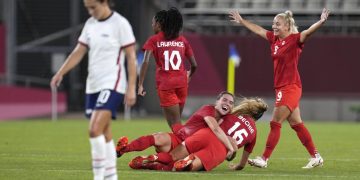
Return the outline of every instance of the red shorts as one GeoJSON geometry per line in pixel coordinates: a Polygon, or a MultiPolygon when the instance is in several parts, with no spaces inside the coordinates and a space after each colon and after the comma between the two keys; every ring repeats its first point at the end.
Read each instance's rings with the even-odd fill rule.
{"type": "Polygon", "coordinates": [[[188,91],[186,90],[189,88],[185,87],[183,87],[181,88],[172,89],[166,90],[158,90],[158,94],[160,101],[160,106],[163,107],[167,107],[172,106],[178,104],[183,107],[185,103],[188,91]]]}
{"type": "Polygon", "coordinates": [[[210,171],[211,170],[220,164],[226,159],[227,151],[226,147],[223,144],[209,128],[204,128],[199,130],[185,140],[185,145],[187,149],[190,154],[192,153],[201,160],[202,163],[206,171],[210,171]]]}
{"type": "Polygon", "coordinates": [[[295,84],[290,84],[292,85],[287,85],[283,87],[276,89],[275,88],[276,96],[275,107],[283,106],[287,106],[290,110],[291,112],[296,108],[300,105],[299,104],[302,92],[302,88],[295,84]]]}
{"type": "Polygon", "coordinates": [[[171,150],[170,148],[169,152],[174,149],[175,149],[175,147],[182,143],[182,140],[176,136],[176,135],[172,133],[167,133],[170,135],[171,139],[171,150]]]}
{"type": "MultiPolygon", "coordinates": [[[[168,133],[169,137],[170,135],[171,141],[171,146],[168,152],[166,153],[168,153],[174,149],[175,149],[175,147],[182,143],[182,140],[178,138],[175,134],[171,133],[168,133]]],[[[157,153],[162,152],[161,150],[155,149],[155,150],[157,153]]]]}

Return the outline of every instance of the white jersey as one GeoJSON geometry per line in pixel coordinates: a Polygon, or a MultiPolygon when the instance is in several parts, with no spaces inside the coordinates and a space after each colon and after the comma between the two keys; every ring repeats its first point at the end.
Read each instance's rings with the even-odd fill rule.
{"type": "Polygon", "coordinates": [[[135,38],[130,23],[122,16],[116,12],[113,12],[109,18],[99,21],[92,17],[87,20],[78,41],[82,44],[88,47],[89,51],[88,54],[89,58],[88,65],[88,75],[86,85],[86,93],[95,93],[105,89],[111,89],[124,94],[126,90],[127,82],[126,74],[124,66],[125,55],[124,48],[135,43],[135,38]]]}

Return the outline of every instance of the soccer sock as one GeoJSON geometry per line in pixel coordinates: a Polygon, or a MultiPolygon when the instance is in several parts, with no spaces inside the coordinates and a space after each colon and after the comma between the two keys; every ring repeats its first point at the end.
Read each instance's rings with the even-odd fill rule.
{"type": "Polygon", "coordinates": [[[184,126],[180,123],[176,123],[172,125],[171,126],[172,132],[175,134],[184,126]]]}
{"type": "Polygon", "coordinates": [[[174,162],[171,155],[169,153],[163,152],[161,152],[155,155],[158,157],[156,161],[157,162],[159,162],[165,164],[169,164],[174,163],[174,162]]]}
{"type": "Polygon", "coordinates": [[[106,159],[106,147],[105,136],[103,135],[101,135],[96,137],[90,138],[91,149],[92,161],[92,167],[94,176],[94,180],[103,180],[104,178],[105,169],[106,159]]]}
{"type": "Polygon", "coordinates": [[[117,175],[116,162],[116,155],[114,141],[112,140],[108,142],[106,142],[106,158],[105,173],[104,178],[105,176],[105,180],[116,180],[118,179],[117,175]]]}
{"type": "Polygon", "coordinates": [[[144,136],[137,138],[139,139],[134,140],[124,148],[123,152],[141,151],[142,151],[146,149],[151,146],[154,146],[155,144],[155,140],[153,135],[146,135],[148,136],[144,136]]]}
{"type": "Polygon", "coordinates": [[[301,124],[297,124],[290,127],[296,131],[298,137],[303,145],[304,145],[311,156],[312,157],[314,158],[317,151],[315,147],[311,136],[308,130],[305,126],[304,123],[299,123],[301,124]]]}
{"type": "Polygon", "coordinates": [[[263,156],[264,160],[267,160],[271,155],[279,140],[280,139],[281,125],[280,123],[273,121],[271,121],[270,124],[271,129],[270,131],[267,139],[265,151],[263,152],[263,156]]]}

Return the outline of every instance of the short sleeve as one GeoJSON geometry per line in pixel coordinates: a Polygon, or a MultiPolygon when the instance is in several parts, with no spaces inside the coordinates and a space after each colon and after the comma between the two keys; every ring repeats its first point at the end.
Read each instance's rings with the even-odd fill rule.
{"type": "Polygon", "coordinates": [[[300,33],[296,33],[295,35],[294,33],[294,36],[299,47],[302,49],[304,45],[304,43],[300,42],[300,38],[301,34],[300,33]]]}
{"type": "Polygon", "coordinates": [[[208,106],[203,106],[197,113],[198,115],[204,117],[209,116],[214,117],[215,115],[215,107],[211,105],[206,105],[208,106]]]}
{"type": "Polygon", "coordinates": [[[125,47],[134,43],[135,43],[135,36],[134,36],[132,28],[130,24],[127,19],[123,18],[122,18],[120,26],[120,43],[121,47],[125,47]]]}
{"type": "Polygon", "coordinates": [[[155,41],[154,43],[155,39],[154,41],[154,36],[151,36],[145,43],[142,48],[143,51],[149,50],[152,51],[155,49],[155,41]]]}
{"type": "Polygon", "coordinates": [[[88,43],[88,39],[86,35],[87,35],[88,27],[89,20],[87,21],[86,22],[78,39],[78,41],[79,43],[84,45],[87,46],[88,46],[89,42],[88,43]]]}
{"type": "Polygon", "coordinates": [[[273,44],[274,40],[274,33],[271,31],[267,31],[266,34],[267,40],[268,40],[270,44],[273,44]]]}

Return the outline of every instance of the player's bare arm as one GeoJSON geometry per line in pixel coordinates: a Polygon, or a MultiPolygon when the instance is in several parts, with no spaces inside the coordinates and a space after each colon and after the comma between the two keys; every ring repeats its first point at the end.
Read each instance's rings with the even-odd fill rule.
{"type": "Polygon", "coordinates": [[[242,156],[242,157],[239,163],[237,164],[229,164],[229,168],[233,170],[242,170],[245,166],[248,160],[250,153],[245,150],[244,149],[242,156]]]}
{"type": "Polygon", "coordinates": [[[229,12],[229,16],[231,19],[230,21],[240,24],[241,24],[254,33],[260,36],[265,39],[267,39],[266,34],[267,31],[263,28],[260,26],[250,22],[242,18],[238,11],[234,10],[229,12]]]}
{"type": "Polygon", "coordinates": [[[64,63],[58,71],[53,77],[50,84],[51,88],[55,88],[59,86],[63,78],[63,76],[76,66],[80,62],[87,51],[87,47],[79,43],[77,45],[68,57],[64,63]]]}
{"type": "Polygon", "coordinates": [[[301,32],[300,37],[300,42],[303,43],[305,42],[308,37],[312,34],[325,23],[330,13],[330,10],[329,10],[325,8],[324,8],[320,17],[320,20],[315,23],[307,29],[301,32]]]}
{"type": "Polygon", "coordinates": [[[210,116],[207,116],[203,118],[209,127],[214,133],[218,138],[225,146],[228,150],[227,158],[230,158],[233,154],[235,151],[231,143],[224,132],[223,131],[218,124],[215,118],[210,116]]]}
{"type": "Polygon", "coordinates": [[[138,89],[137,94],[143,96],[147,95],[146,94],[146,91],[144,90],[143,85],[146,73],[148,68],[149,62],[149,60],[152,54],[152,52],[148,50],[146,50],[144,54],[144,57],[143,62],[141,66],[140,72],[138,85],[138,89]]]}
{"type": "Polygon", "coordinates": [[[127,106],[131,106],[135,104],[136,100],[136,92],[135,94],[136,88],[136,75],[137,77],[136,68],[136,62],[135,45],[132,45],[125,48],[125,52],[127,59],[128,77],[128,84],[125,96],[125,103],[127,106]]]}
{"type": "Polygon", "coordinates": [[[197,68],[197,63],[194,56],[191,56],[189,60],[190,60],[191,67],[190,71],[187,72],[188,79],[188,83],[189,82],[192,76],[196,70],[197,68]]]}

